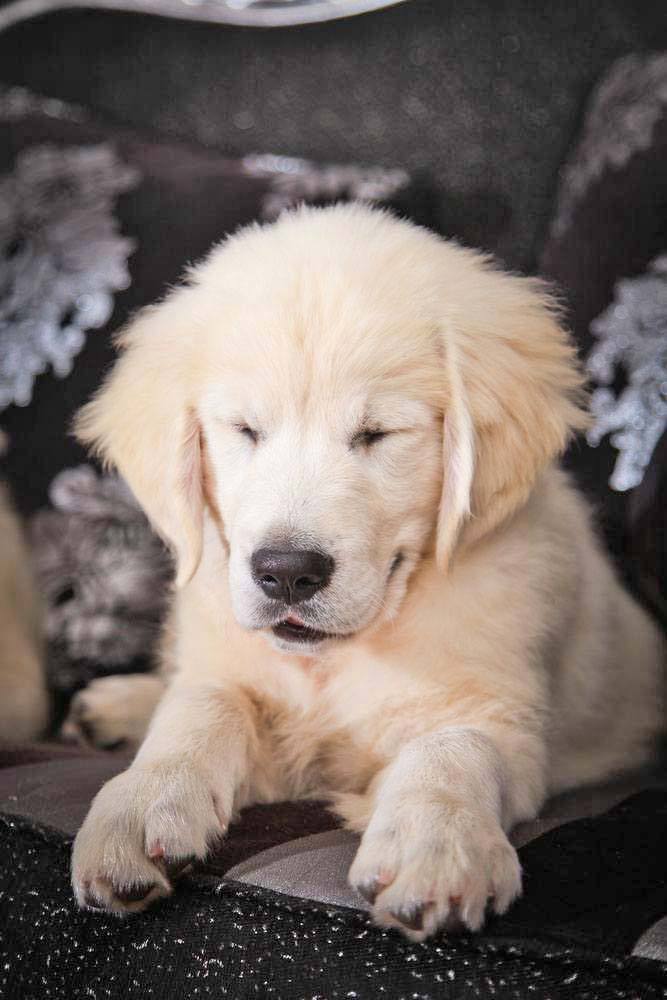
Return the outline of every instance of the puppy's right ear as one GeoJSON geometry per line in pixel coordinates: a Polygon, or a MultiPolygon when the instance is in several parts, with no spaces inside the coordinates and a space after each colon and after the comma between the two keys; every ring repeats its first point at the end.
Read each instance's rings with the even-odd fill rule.
{"type": "Polygon", "coordinates": [[[154,527],[174,552],[177,563],[176,586],[182,586],[192,577],[201,559],[203,508],[200,428],[194,410],[193,373],[186,357],[192,336],[192,319],[182,289],[172,293],[162,304],[143,310],[117,341],[122,353],[110,375],[96,396],[78,414],[75,425],[75,435],[108,465],[115,467],[126,480],[154,527]]]}

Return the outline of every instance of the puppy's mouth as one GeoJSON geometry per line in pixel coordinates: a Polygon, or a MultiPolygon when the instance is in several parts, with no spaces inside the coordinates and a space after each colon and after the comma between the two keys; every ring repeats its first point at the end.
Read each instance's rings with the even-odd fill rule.
{"type": "Polygon", "coordinates": [[[285,641],[313,645],[328,639],[340,638],[340,636],[314,628],[308,625],[297,615],[291,614],[288,617],[274,625],[271,630],[275,636],[285,641]]]}
{"type": "MultiPolygon", "coordinates": [[[[269,626],[273,635],[283,643],[287,645],[300,645],[304,647],[313,647],[331,640],[339,641],[351,637],[356,632],[329,632],[315,627],[309,624],[299,615],[288,609],[289,612],[286,617],[269,626]]],[[[394,556],[389,567],[387,577],[388,584],[406,559],[403,552],[399,550],[394,556]]]]}

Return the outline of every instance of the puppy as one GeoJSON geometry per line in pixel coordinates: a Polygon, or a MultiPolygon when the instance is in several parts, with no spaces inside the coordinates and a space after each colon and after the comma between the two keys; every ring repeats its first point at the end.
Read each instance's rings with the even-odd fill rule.
{"type": "Polygon", "coordinates": [[[592,532],[585,504],[553,461],[585,419],[575,354],[541,283],[500,273],[487,258],[378,211],[350,205],[290,213],[271,226],[248,228],[216,248],[164,302],[142,313],[120,339],[122,355],[105,386],[79,416],[78,437],[119,469],[175,555],[178,573],[164,649],[170,679],[132,766],[101,789],[73,846],[73,886],[80,905],[125,914],[172,892],[172,874],[206,853],[241,806],[307,796],[328,797],[349,826],[363,835],[349,880],[372,904],[375,919],[419,940],[442,927],[480,928],[488,908],[502,914],[521,890],[520,864],[506,834],[516,822],[534,818],[548,795],[576,784],[596,781],[645,762],[662,723],[659,634],[620,587],[592,532]]]}
{"type": "MultiPolygon", "coordinates": [[[[42,735],[48,722],[49,706],[43,663],[43,637],[41,609],[34,586],[27,547],[7,489],[0,481],[0,741],[13,742],[30,740],[42,735]]],[[[5,437],[0,431],[0,456],[7,446],[5,437]]]]}

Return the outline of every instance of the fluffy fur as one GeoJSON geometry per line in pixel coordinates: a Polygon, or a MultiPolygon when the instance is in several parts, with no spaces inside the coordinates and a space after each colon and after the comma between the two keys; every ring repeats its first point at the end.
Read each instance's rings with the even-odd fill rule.
{"type": "Polygon", "coordinates": [[[520,892],[520,867],[506,834],[516,822],[534,817],[549,793],[643,764],[662,722],[659,633],[619,585],[591,530],[587,508],[553,460],[585,420],[575,354],[541,283],[501,273],[487,258],[360,205],[290,213],[271,226],[246,229],[214,250],[164,302],[142,313],[120,339],[122,355],[104,388],[79,417],[78,435],[123,473],[152,522],[176,553],[179,574],[164,648],[169,683],[133,765],[101,790],[73,847],[73,884],[80,905],[130,912],[171,891],[170,872],[204,853],[246,803],[300,796],[327,796],[362,840],[349,879],[373,904],[374,917],[418,939],[454,922],[478,929],[489,905],[501,913],[520,892]],[[252,552],[275,543],[320,549],[336,560],[330,584],[296,609],[268,599],[250,574],[252,552]],[[330,638],[297,644],[273,631],[289,613],[330,638]]]}
{"type": "MultiPolygon", "coordinates": [[[[49,707],[43,663],[43,645],[41,608],[35,591],[29,556],[21,528],[4,485],[0,482],[0,741],[24,741],[36,738],[44,732],[48,721],[49,707]]],[[[4,449],[5,438],[0,431],[0,454],[4,449]]]]}

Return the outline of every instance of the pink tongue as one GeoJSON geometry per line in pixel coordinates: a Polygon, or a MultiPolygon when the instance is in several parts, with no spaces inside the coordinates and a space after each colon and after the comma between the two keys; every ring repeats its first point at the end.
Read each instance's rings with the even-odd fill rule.
{"type": "Polygon", "coordinates": [[[284,620],[289,624],[300,627],[305,627],[305,622],[297,616],[293,614],[291,614],[284,620]]]}

